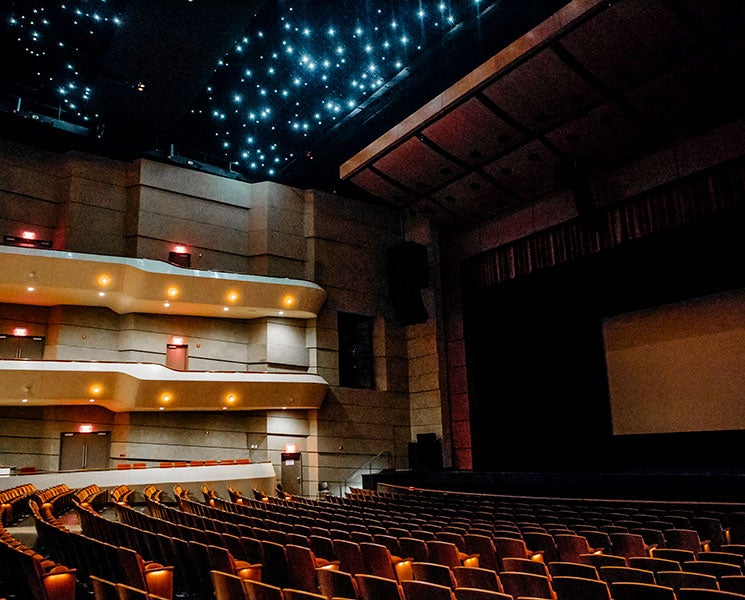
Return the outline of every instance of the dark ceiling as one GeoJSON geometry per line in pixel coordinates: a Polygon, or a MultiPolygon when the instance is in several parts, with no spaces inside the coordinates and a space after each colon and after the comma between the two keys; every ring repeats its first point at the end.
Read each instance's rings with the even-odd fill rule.
{"type": "Polygon", "coordinates": [[[307,1],[225,0],[21,0],[4,4],[1,77],[6,131],[21,127],[21,138],[31,135],[28,125],[49,125],[35,133],[35,139],[64,148],[76,142],[96,151],[126,157],[148,154],[224,171],[253,182],[268,179],[299,186],[329,188],[338,182],[338,165],[417,107],[421,100],[439,92],[567,1],[459,0],[424,1],[386,0],[307,1]]]}
{"type": "Polygon", "coordinates": [[[61,151],[74,148],[127,159],[146,156],[249,181],[271,180],[303,188],[316,188],[381,200],[428,216],[448,229],[469,226],[576,185],[601,170],[649,153],[742,114],[745,103],[741,83],[745,61],[745,3],[728,0],[440,0],[257,1],[239,0],[18,0],[3,3],[0,76],[0,133],[61,151]]]}

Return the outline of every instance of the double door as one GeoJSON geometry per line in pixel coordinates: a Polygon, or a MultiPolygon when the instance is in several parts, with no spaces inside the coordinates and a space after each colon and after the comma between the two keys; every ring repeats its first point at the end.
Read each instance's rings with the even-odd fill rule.
{"type": "Polygon", "coordinates": [[[62,432],[61,437],[59,471],[67,471],[88,469],[95,470],[107,469],[109,465],[110,432],[79,433],[75,432],[62,432]]]}

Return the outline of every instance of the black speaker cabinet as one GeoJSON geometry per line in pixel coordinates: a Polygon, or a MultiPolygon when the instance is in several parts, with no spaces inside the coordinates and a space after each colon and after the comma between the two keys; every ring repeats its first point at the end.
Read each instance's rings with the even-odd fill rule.
{"type": "Polygon", "coordinates": [[[387,260],[389,289],[391,300],[397,320],[403,326],[427,322],[428,314],[421,296],[421,290],[429,285],[428,280],[428,265],[427,250],[425,246],[412,242],[406,241],[389,248],[387,260]]]}
{"type": "Polygon", "coordinates": [[[443,466],[442,447],[441,441],[436,438],[436,434],[417,434],[417,442],[409,442],[408,450],[409,452],[409,468],[413,470],[424,470],[435,471],[442,470],[443,466]]]}

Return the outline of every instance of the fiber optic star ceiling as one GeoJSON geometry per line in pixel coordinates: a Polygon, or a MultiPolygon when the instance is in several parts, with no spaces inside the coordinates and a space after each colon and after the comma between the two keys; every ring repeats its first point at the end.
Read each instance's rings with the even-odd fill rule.
{"type": "Polygon", "coordinates": [[[338,179],[338,165],[394,124],[564,4],[563,0],[532,2],[472,0],[306,0],[262,1],[192,0],[23,0],[2,3],[2,109],[6,117],[31,119],[48,126],[38,137],[52,140],[52,129],[62,145],[81,139],[95,149],[161,157],[220,169],[251,181],[270,180],[308,186],[338,179]]]}

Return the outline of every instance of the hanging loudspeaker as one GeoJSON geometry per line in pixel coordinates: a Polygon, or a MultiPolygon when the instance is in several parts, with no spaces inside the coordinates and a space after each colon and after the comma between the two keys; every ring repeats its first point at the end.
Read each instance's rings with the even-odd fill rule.
{"type": "Polygon", "coordinates": [[[400,324],[404,326],[426,322],[428,315],[421,296],[421,289],[428,287],[428,267],[427,250],[425,246],[410,241],[406,241],[390,248],[387,259],[389,292],[396,317],[400,324]]]}

